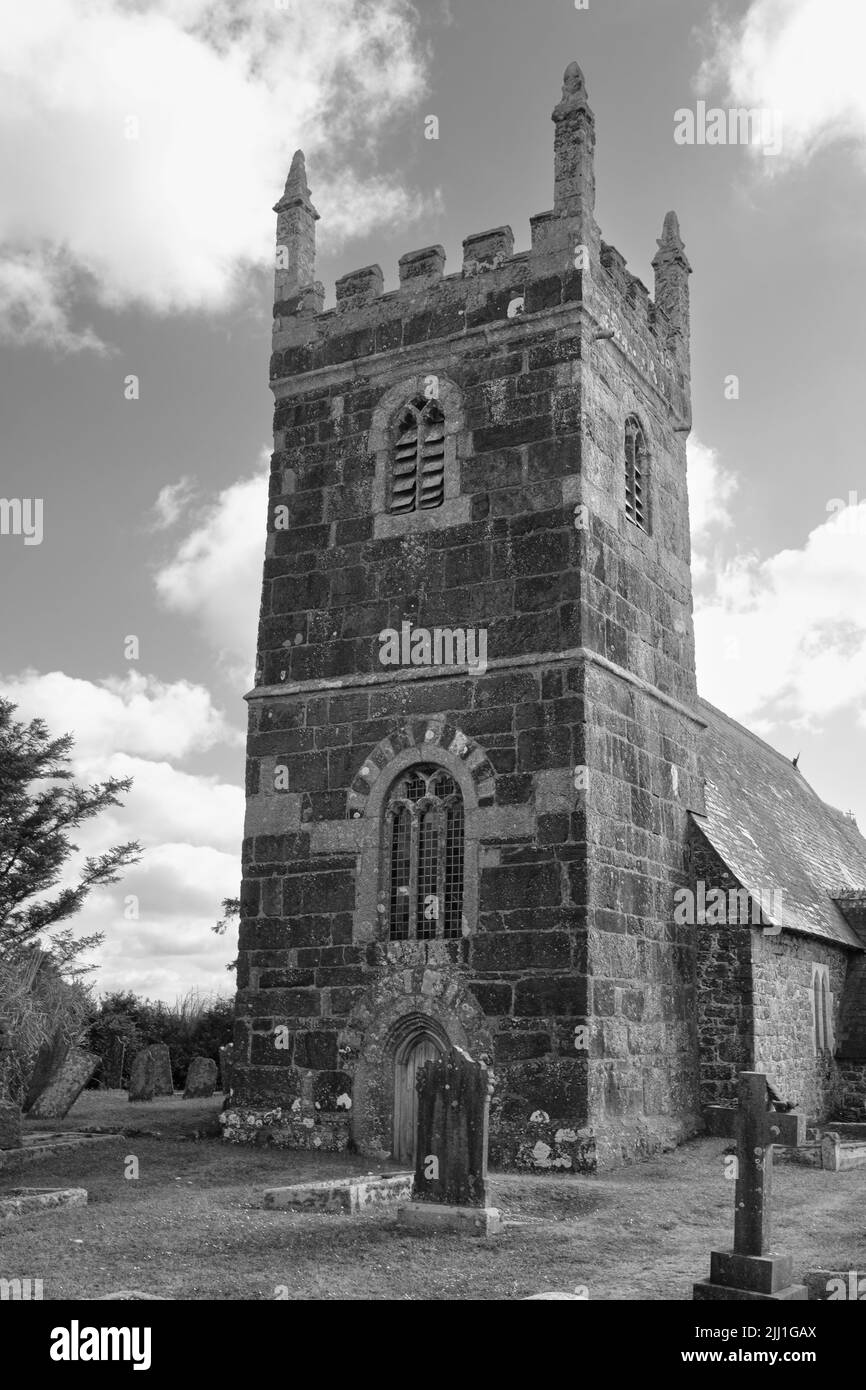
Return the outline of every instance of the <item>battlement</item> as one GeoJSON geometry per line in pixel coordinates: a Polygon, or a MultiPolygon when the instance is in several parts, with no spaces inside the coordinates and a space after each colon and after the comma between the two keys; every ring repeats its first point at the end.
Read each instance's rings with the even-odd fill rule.
{"type": "Polygon", "coordinates": [[[585,335],[593,341],[611,340],[619,346],[683,419],[687,420],[687,362],[681,356],[682,339],[664,308],[652,298],[643,282],[627,270],[622,254],[602,241],[586,255],[586,269],[577,269],[568,242],[551,252],[549,245],[515,253],[512,228],[501,227],[465,238],[463,268],[448,275],[442,247],[429,247],[401,256],[399,287],[385,291],[383,271],[378,264],[349,272],[337,281],[335,306],[324,309],[324,288],[318,284],[274,306],[273,350],[270,367],[272,385],[348,362],[397,352],[429,355],[428,343],[464,339],[476,333],[500,329],[519,338],[532,321],[559,314],[583,315],[585,335]]]}
{"type": "Polygon", "coordinates": [[[512,227],[502,226],[469,235],[464,241],[462,269],[446,275],[446,253],[441,245],[424,246],[398,258],[399,286],[386,291],[382,268],[376,264],[351,271],[337,280],[335,306],[325,309],[325,287],[314,278],[316,210],[312,203],[302,152],[296,152],[278,212],[278,244],[271,371],[272,383],[337,364],[469,334],[536,315],[583,311],[593,338],[614,340],[669,399],[688,391],[689,351],[688,265],[675,213],[668,213],[654,261],[655,298],[615,248],[602,240],[594,215],[595,185],[594,164],[595,122],[579,67],[574,63],[566,70],[562,99],[552,114],[555,125],[555,207],[530,218],[531,248],[515,253],[512,227]]]}

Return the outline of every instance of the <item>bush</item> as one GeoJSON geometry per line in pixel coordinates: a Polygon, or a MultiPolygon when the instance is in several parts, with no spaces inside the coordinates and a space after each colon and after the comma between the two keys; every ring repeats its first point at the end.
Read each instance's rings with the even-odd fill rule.
{"type": "Polygon", "coordinates": [[[218,1064],[220,1047],[232,1040],[233,1004],[231,999],[214,994],[191,990],[170,1004],[142,999],[129,992],[118,992],[104,997],[93,1017],[90,1028],[90,1047],[103,1058],[102,1076],[107,1077],[112,1085],[127,1085],[132,1058],[139,1049],[154,1043],[166,1044],[170,1051],[174,1086],[179,1089],[184,1086],[189,1063],[195,1055],[210,1057],[218,1064]],[[124,1050],[122,1071],[116,1065],[121,1046],[124,1050]]]}
{"type": "Polygon", "coordinates": [[[25,1104],[29,1082],[41,1050],[50,1048],[60,1052],[81,1042],[86,1033],[92,1002],[89,992],[81,983],[65,981],[50,954],[34,946],[27,946],[16,952],[7,953],[0,968],[0,1015],[6,1036],[6,1050],[3,1055],[3,1076],[0,1080],[0,1097],[5,1092],[15,1104],[25,1104]]]}

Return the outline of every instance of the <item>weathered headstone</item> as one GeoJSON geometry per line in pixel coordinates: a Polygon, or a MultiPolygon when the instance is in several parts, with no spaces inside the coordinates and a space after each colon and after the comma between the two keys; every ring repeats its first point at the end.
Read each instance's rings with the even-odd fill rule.
{"type": "Polygon", "coordinates": [[[189,1066],[184,1094],[184,1098],[208,1098],[212,1096],[216,1087],[217,1073],[217,1064],[210,1058],[198,1056],[192,1059],[189,1066]]]}
{"type": "Polygon", "coordinates": [[[494,1083],[485,1064],[473,1061],[462,1049],[452,1048],[446,1056],[427,1062],[417,1075],[418,1113],[416,1164],[411,1205],[400,1210],[399,1217],[402,1224],[465,1231],[474,1234],[491,1235],[500,1229],[500,1212],[488,1206],[487,1159],[490,1097],[494,1083]]]}
{"type": "Polygon", "coordinates": [[[11,1102],[0,1100],[0,1150],[16,1149],[21,1147],[21,1111],[19,1107],[11,1102]]]}
{"type": "Polygon", "coordinates": [[[58,1068],[50,1077],[47,1084],[29,1109],[30,1118],[51,1119],[63,1118],[71,1108],[99,1065],[99,1055],[72,1047],[68,1052],[58,1068]]]}
{"type": "Polygon", "coordinates": [[[136,1054],[131,1067],[128,1098],[130,1102],[148,1102],[154,1100],[155,1090],[155,1062],[150,1049],[145,1049],[136,1054]]]}
{"type": "Polygon", "coordinates": [[[231,1089],[231,1071],[234,1049],[233,1044],[228,1044],[219,1048],[219,1056],[220,1086],[223,1093],[227,1095],[231,1089]]]}
{"type": "Polygon", "coordinates": [[[733,1251],[711,1251],[710,1279],[694,1284],[693,1299],[701,1301],[771,1300],[776,1301],[805,1301],[808,1296],[805,1286],[793,1284],[793,1261],[791,1256],[771,1254],[772,1143],[797,1143],[803,1127],[803,1117],[770,1110],[766,1076],[760,1073],[742,1072],[739,1079],[739,1104],[737,1122],[737,1175],[735,1189],[735,1222],[733,1251]]]}
{"type": "Polygon", "coordinates": [[[124,1064],[127,1047],[126,1041],[122,1037],[116,1036],[112,1039],[104,1064],[104,1084],[109,1089],[122,1089],[123,1085],[124,1064]]]}
{"type": "Polygon", "coordinates": [[[27,1084],[22,1110],[28,1112],[60,1069],[70,1050],[69,1044],[62,1031],[58,1030],[53,1037],[40,1047],[27,1084]]]}
{"type": "Polygon", "coordinates": [[[173,1079],[169,1047],[165,1044],[151,1044],[148,1049],[154,1061],[154,1093],[155,1097],[168,1096],[173,1096],[174,1092],[173,1079]]]}
{"type": "Polygon", "coordinates": [[[8,1065],[12,1050],[11,1033],[5,1022],[0,1019],[0,1149],[17,1149],[21,1147],[21,1109],[9,1097],[7,1078],[8,1065]]]}

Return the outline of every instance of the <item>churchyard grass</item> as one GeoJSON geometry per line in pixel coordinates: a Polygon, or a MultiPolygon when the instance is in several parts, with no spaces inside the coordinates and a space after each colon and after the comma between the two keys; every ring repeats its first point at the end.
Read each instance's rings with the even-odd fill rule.
{"type": "MultiPolygon", "coordinates": [[[[689,1300],[693,1282],[705,1275],[708,1250],[732,1246],[734,1185],[724,1179],[724,1139],[700,1139],[660,1158],[596,1178],[491,1174],[490,1201],[503,1211],[504,1233],[486,1241],[455,1235],[402,1233],[388,1209],[354,1217],[264,1211],[259,1204],[265,1187],[384,1170],[364,1156],[311,1154],[223,1144],[217,1137],[193,1138],[214,1131],[222,1097],[199,1101],[167,1099],[131,1106],[123,1093],[85,1092],[58,1129],[127,1128],[160,1132],[75,1152],[0,1175],[0,1191],[22,1185],[86,1187],[89,1206],[22,1218],[5,1226],[0,1237],[0,1277],[42,1277],[45,1299],[92,1297],[129,1287],[179,1300],[517,1299],[536,1292],[588,1287],[591,1300],[689,1300]],[[124,1178],[127,1155],[138,1157],[139,1179],[124,1178]]],[[[774,1180],[774,1244],[793,1255],[796,1274],[824,1267],[866,1271],[866,1236],[860,1219],[866,1194],[866,1169],[832,1173],[779,1162],[774,1180]]]]}

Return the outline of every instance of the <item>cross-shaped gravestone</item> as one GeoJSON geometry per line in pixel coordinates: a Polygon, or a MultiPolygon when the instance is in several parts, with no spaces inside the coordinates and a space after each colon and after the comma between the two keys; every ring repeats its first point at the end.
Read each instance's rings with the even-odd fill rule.
{"type": "Polygon", "coordinates": [[[803,1300],[807,1298],[806,1287],[793,1284],[792,1257],[771,1254],[772,1145],[802,1143],[805,1122],[803,1116],[771,1110],[766,1077],[762,1073],[744,1072],[739,1076],[737,1124],[737,1162],[735,1196],[734,1250],[711,1252],[710,1280],[694,1284],[695,1300],[737,1300],[742,1299],[803,1300]]]}

